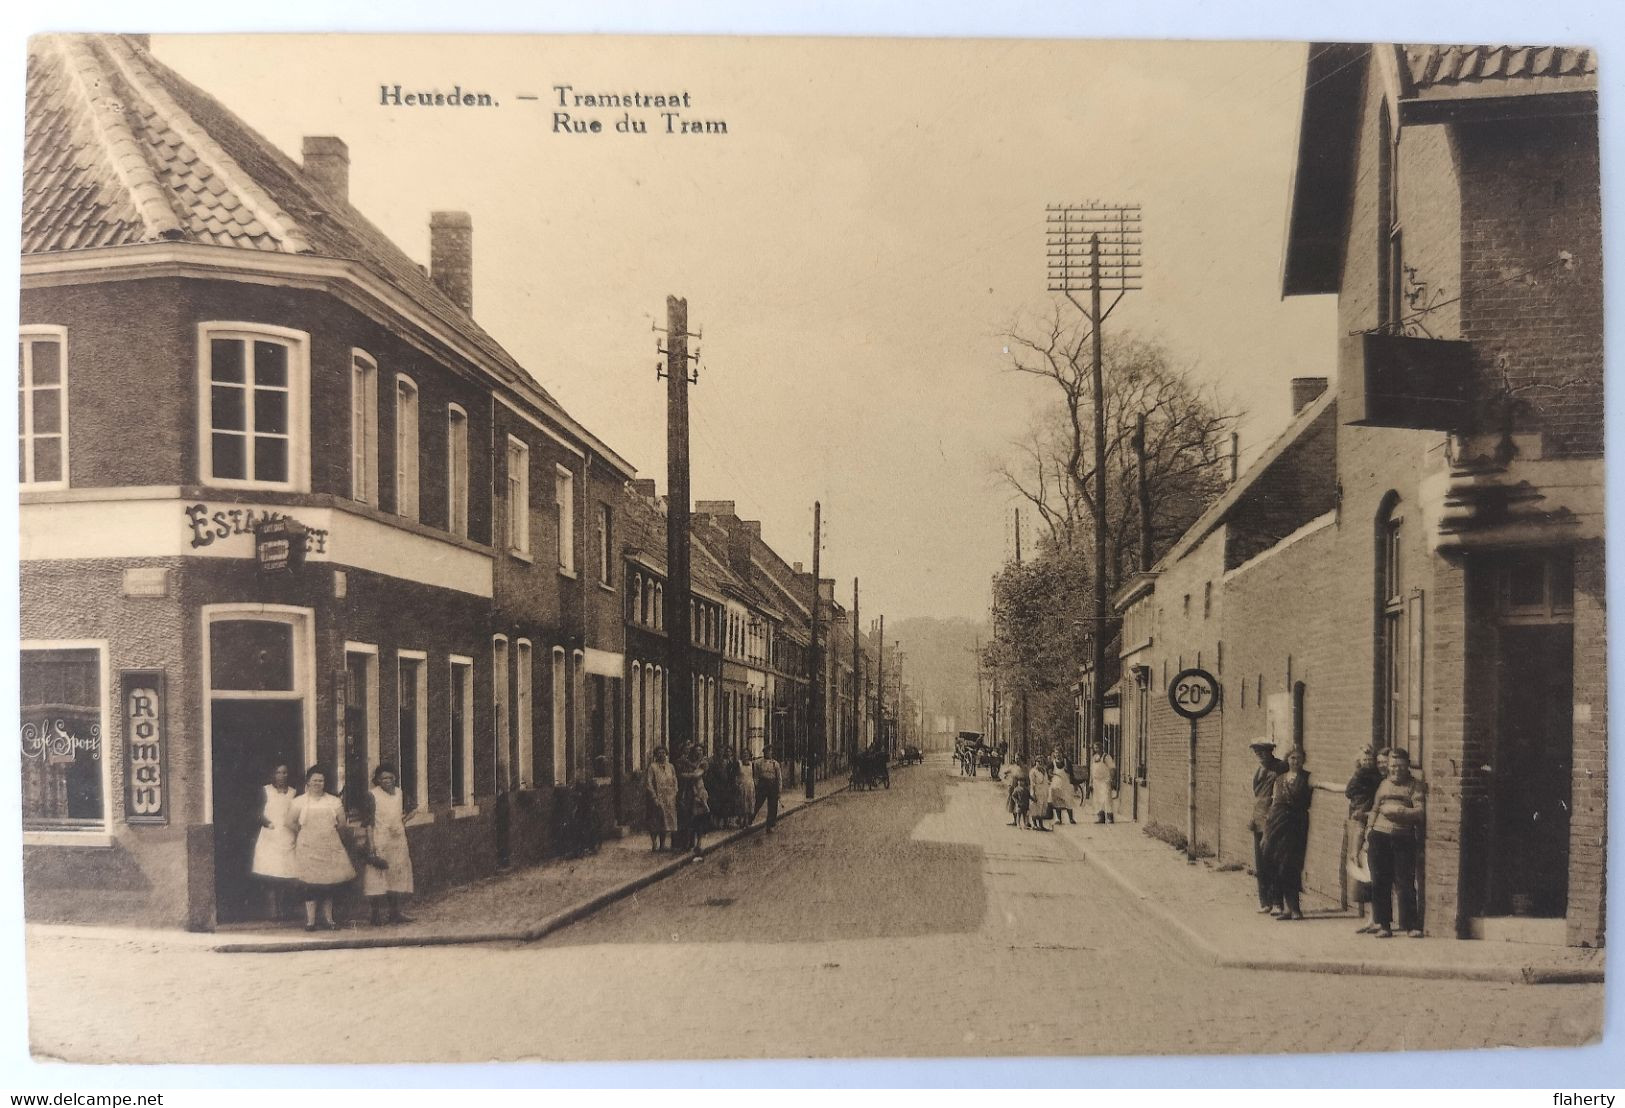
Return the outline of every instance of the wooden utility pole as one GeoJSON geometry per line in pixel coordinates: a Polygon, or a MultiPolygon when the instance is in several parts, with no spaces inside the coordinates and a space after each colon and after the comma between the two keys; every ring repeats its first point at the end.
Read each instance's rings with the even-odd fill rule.
{"type": "Polygon", "coordinates": [[[688,352],[688,339],[700,337],[687,332],[687,300],[668,295],[664,367],[657,369],[657,376],[667,380],[668,435],[667,577],[664,596],[666,643],[666,689],[669,700],[666,738],[674,751],[685,747],[692,737],[693,695],[691,652],[690,474],[689,453],[688,386],[699,379],[688,363],[700,354],[688,352]]]}
{"type": "Polygon", "coordinates": [[[1092,203],[1081,205],[1050,205],[1048,218],[1048,288],[1063,294],[1090,322],[1091,353],[1090,384],[1093,409],[1093,498],[1094,538],[1091,657],[1092,675],[1088,738],[1092,744],[1104,740],[1105,653],[1109,634],[1106,582],[1106,461],[1103,374],[1103,322],[1127,292],[1141,288],[1141,210],[1139,206],[1092,203]],[[1110,308],[1102,308],[1102,292],[1109,289],[1117,293],[1110,308]],[[1088,290],[1088,308],[1081,304],[1073,293],[1088,290]]]}
{"type": "Polygon", "coordinates": [[[853,605],[850,625],[852,637],[852,696],[851,754],[855,757],[862,747],[861,738],[861,715],[862,703],[860,679],[859,580],[854,576],[853,605]]]}
{"type": "Polygon", "coordinates": [[[821,503],[815,501],[813,541],[811,624],[809,662],[811,673],[811,734],[805,748],[803,757],[804,795],[808,800],[815,796],[814,773],[814,745],[822,746],[825,739],[822,682],[822,664],[819,654],[819,617],[821,586],[820,572],[821,522],[821,503]]]}
{"type": "Polygon", "coordinates": [[[877,655],[877,684],[876,695],[877,739],[884,749],[890,750],[890,740],[886,733],[884,691],[885,693],[884,616],[882,613],[879,620],[877,655]]]}

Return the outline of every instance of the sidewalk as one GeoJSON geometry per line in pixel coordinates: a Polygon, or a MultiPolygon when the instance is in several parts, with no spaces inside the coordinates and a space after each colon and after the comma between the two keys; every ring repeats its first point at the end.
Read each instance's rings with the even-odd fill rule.
{"type": "Polygon", "coordinates": [[[1603,982],[1605,953],[1601,950],[1439,937],[1379,939],[1354,933],[1361,923],[1352,911],[1309,911],[1305,921],[1283,924],[1258,912],[1255,879],[1244,870],[1220,872],[1209,859],[1191,865],[1170,846],[1144,834],[1140,824],[1078,824],[1055,832],[1094,868],[1139,900],[1146,911],[1160,920],[1216,965],[1234,968],[1540,984],[1603,982]]]}
{"type": "MultiPolygon", "coordinates": [[[[580,859],[557,859],[494,876],[408,902],[411,924],[373,927],[365,920],[345,922],[339,932],[304,932],[301,924],[236,928],[211,933],[56,924],[28,924],[28,935],[44,937],[95,938],[169,946],[184,946],[226,953],[256,953],[532,941],[567,926],[691,864],[690,857],[651,853],[647,836],[640,833],[604,842],[596,853],[580,859]]],[[[818,782],[819,795],[809,803],[799,789],[782,795],[779,820],[847,790],[844,779],[818,782]]],[[[704,840],[703,855],[765,831],[764,817],[745,830],[709,833],[704,840]]]]}

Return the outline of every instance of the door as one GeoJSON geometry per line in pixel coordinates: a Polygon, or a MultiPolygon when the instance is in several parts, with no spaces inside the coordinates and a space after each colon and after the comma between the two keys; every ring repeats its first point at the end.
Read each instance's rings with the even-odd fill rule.
{"type": "Polygon", "coordinates": [[[1560,917],[1566,913],[1572,768],[1573,638],[1570,624],[1504,627],[1500,631],[1500,695],[1496,757],[1494,761],[1487,914],[1560,917]]]}
{"type": "Polygon", "coordinates": [[[254,847],[258,836],[264,785],[269,782],[276,764],[288,765],[292,785],[297,789],[304,769],[299,760],[304,748],[302,700],[248,700],[215,698],[211,710],[216,915],[220,924],[267,918],[271,910],[264,884],[251,876],[254,847]]]}

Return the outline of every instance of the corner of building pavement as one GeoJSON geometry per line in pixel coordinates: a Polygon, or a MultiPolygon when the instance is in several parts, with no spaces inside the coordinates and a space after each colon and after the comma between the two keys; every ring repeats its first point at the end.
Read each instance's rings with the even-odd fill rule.
{"type": "MultiPolygon", "coordinates": [[[[374,926],[364,917],[341,922],[339,931],[308,934],[295,923],[265,924],[207,932],[41,923],[27,924],[28,935],[40,939],[100,939],[209,950],[221,953],[270,953],[535,941],[580,920],[719,851],[751,837],[765,839],[766,825],[760,818],[747,827],[709,834],[697,860],[692,854],[654,853],[643,834],[603,840],[592,854],[577,858],[558,858],[501,873],[412,903],[409,924],[374,926]]],[[[821,782],[819,793],[812,799],[786,792],[779,811],[779,821],[847,791],[847,783],[821,782]]]]}
{"type": "Polygon", "coordinates": [[[1356,932],[1365,923],[1352,908],[1308,907],[1303,921],[1282,921],[1258,913],[1254,877],[1246,869],[1219,865],[1213,858],[1190,862],[1178,850],[1144,833],[1143,826],[1131,821],[1103,824],[1081,821],[1061,832],[1077,849],[1085,867],[1104,876],[1135,897],[1144,909],[1211,963],[1228,968],[1535,984],[1591,983],[1604,981],[1604,950],[1497,941],[1477,941],[1430,934],[1415,940],[1398,933],[1390,940],[1356,932]]]}

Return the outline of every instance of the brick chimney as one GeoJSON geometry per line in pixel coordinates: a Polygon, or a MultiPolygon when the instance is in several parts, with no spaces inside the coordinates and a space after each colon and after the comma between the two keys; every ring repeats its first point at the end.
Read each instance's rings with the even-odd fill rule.
{"type": "Polygon", "coordinates": [[[741,525],[743,529],[759,540],[761,536],[761,522],[757,520],[742,520],[741,525]]]}
{"type": "Polygon", "coordinates": [[[656,497],[656,481],[651,478],[634,479],[630,484],[633,491],[637,494],[651,500],[656,497]]]}
{"type": "Polygon", "coordinates": [[[1329,379],[1325,377],[1296,377],[1291,380],[1292,410],[1294,417],[1326,391],[1329,385],[1329,379]]]}
{"type": "Polygon", "coordinates": [[[336,198],[348,201],[349,157],[347,145],[343,140],[335,136],[304,136],[302,144],[302,157],[304,174],[315,184],[336,198]]]}
{"type": "Polygon", "coordinates": [[[792,563],[792,571],[798,576],[804,573],[804,567],[802,561],[796,561],[792,563]]]}
{"type": "Polygon", "coordinates": [[[430,276],[435,285],[466,312],[472,313],[472,221],[468,212],[437,211],[430,214],[430,276]]]}
{"type": "Polygon", "coordinates": [[[736,502],[731,500],[703,500],[695,502],[694,513],[720,516],[732,516],[736,514],[736,502]]]}

